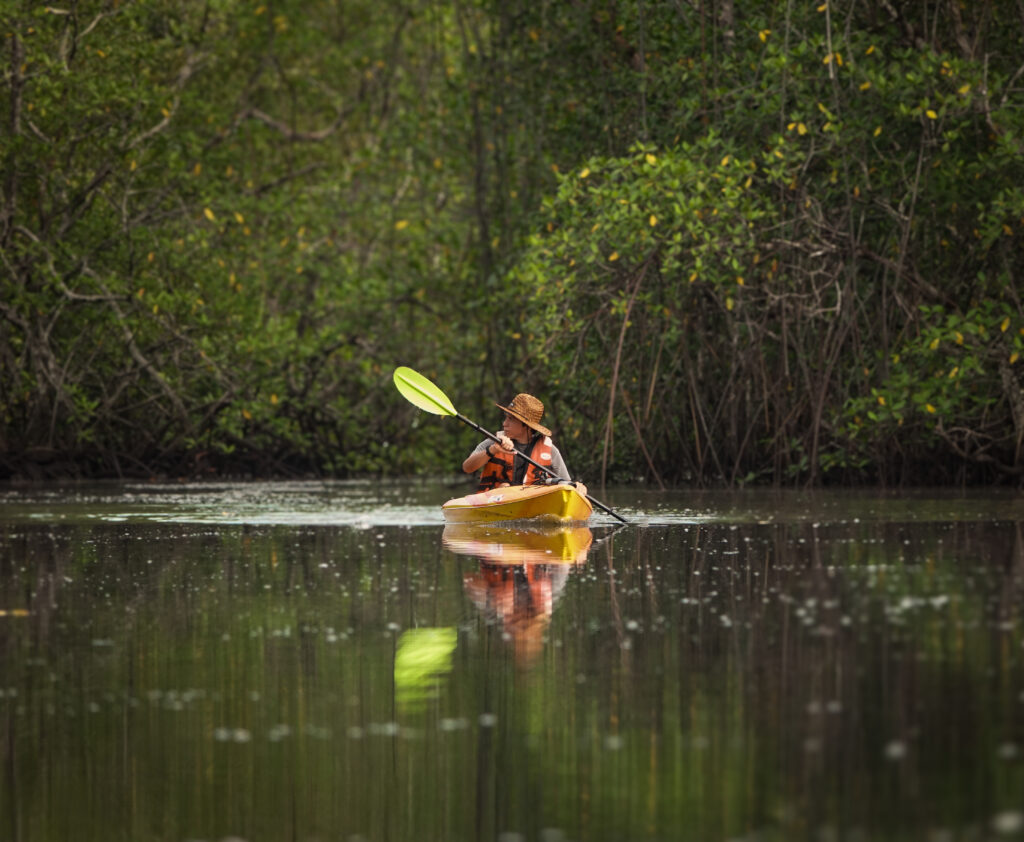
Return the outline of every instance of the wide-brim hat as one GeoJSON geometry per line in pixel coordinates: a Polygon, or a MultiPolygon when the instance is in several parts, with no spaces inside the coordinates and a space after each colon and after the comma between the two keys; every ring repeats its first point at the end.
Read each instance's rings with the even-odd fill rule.
{"type": "Polygon", "coordinates": [[[543,403],[532,395],[521,393],[516,395],[510,406],[496,405],[505,412],[521,421],[529,427],[543,435],[550,436],[552,431],[539,423],[543,415],[544,407],[543,403]]]}

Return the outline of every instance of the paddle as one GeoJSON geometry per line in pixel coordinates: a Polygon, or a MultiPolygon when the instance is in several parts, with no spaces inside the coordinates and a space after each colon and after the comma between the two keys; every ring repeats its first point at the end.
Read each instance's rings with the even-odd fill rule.
{"type": "MultiPolygon", "coordinates": [[[[458,412],[448,397],[431,381],[412,369],[404,366],[395,369],[393,377],[396,388],[411,403],[419,408],[432,414],[444,416],[453,416],[488,438],[498,442],[498,437],[458,412]]],[[[627,520],[599,501],[587,494],[587,498],[591,503],[625,524],[629,524],[627,520]]],[[[529,463],[554,478],[559,478],[550,468],[540,464],[524,454],[520,454],[529,463]]]]}

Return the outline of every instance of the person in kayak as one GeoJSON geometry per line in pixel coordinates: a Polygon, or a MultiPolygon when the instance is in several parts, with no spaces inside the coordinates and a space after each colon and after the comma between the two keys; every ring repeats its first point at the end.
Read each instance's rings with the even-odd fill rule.
{"type": "Polygon", "coordinates": [[[500,443],[487,439],[481,442],[464,461],[462,468],[465,473],[473,473],[482,468],[478,492],[502,486],[560,482],[574,484],[582,495],[587,493],[583,483],[572,483],[563,458],[551,438],[551,430],[540,424],[543,414],[543,403],[532,395],[519,393],[508,407],[495,404],[505,412],[501,430],[496,435],[500,443]],[[557,478],[553,478],[521,457],[525,454],[534,461],[549,468],[557,478]]]}

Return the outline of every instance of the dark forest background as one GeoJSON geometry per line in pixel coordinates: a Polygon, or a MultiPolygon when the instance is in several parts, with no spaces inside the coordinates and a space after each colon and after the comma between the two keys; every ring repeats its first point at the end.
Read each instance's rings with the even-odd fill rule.
{"type": "Polygon", "coordinates": [[[139,476],[345,476],[454,470],[478,436],[456,423],[417,413],[390,385],[394,366],[410,365],[440,384],[464,414],[496,429],[500,416],[493,403],[525,390],[539,396],[571,469],[587,481],[711,484],[1013,483],[1024,477],[1024,307],[1024,0],[773,0],[205,0],[70,0],[52,5],[1,0],[0,150],[0,477],[139,476]]]}

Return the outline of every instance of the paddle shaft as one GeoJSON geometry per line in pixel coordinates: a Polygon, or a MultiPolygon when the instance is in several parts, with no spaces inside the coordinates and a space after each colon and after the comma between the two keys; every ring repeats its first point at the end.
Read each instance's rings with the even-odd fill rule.
{"type": "MultiPolygon", "coordinates": [[[[471,420],[460,413],[456,412],[456,417],[461,421],[487,437],[500,444],[500,440],[497,436],[471,420]]],[[[620,521],[624,524],[628,524],[627,520],[607,506],[591,496],[587,493],[586,497],[591,503],[620,521]]],[[[530,464],[543,471],[550,476],[557,479],[561,479],[549,467],[542,465],[534,460],[524,453],[519,452],[519,455],[523,458],[530,464]]]]}

